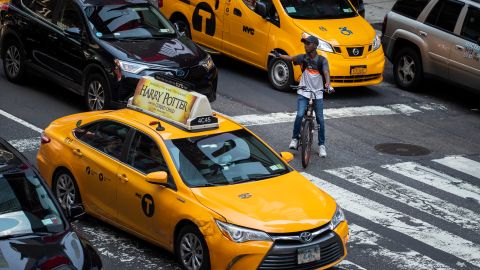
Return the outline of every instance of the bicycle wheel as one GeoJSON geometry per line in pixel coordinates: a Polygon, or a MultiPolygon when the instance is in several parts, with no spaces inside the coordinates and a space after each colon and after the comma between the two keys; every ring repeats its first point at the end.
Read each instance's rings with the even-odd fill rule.
{"type": "Polygon", "coordinates": [[[310,160],[311,154],[311,150],[313,138],[313,124],[311,119],[308,119],[308,120],[304,122],[301,131],[301,147],[302,163],[302,167],[305,168],[308,166],[310,160]]]}

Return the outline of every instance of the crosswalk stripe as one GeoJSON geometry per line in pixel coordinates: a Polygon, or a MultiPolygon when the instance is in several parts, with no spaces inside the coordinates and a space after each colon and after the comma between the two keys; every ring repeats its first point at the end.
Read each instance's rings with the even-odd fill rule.
{"type": "Polygon", "coordinates": [[[480,188],[477,187],[466,182],[443,173],[421,165],[414,162],[404,162],[391,165],[383,165],[381,167],[428,185],[463,198],[472,198],[476,200],[480,203],[480,188]]]}
{"type": "Polygon", "coordinates": [[[341,270],[366,270],[366,268],[360,266],[352,262],[347,260],[344,260],[335,266],[336,269],[341,270]]]}
{"type": "Polygon", "coordinates": [[[366,219],[381,225],[392,230],[402,233],[427,245],[455,256],[480,268],[480,246],[470,241],[466,240],[423,221],[410,216],[357,194],[344,189],[307,173],[302,174],[319,187],[334,197],[341,207],[350,212],[357,213],[366,219]]]}
{"type": "Polygon", "coordinates": [[[356,246],[361,246],[361,252],[375,258],[384,258],[395,264],[396,268],[400,269],[417,270],[429,270],[433,269],[440,270],[446,270],[451,268],[426,256],[408,248],[403,247],[395,250],[395,251],[382,247],[382,243],[386,242],[383,237],[356,224],[349,224],[350,238],[350,243],[356,246]]]}
{"type": "Polygon", "coordinates": [[[437,159],[433,160],[433,161],[456,170],[475,177],[480,179],[480,162],[475,161],[461,156],[448,156],[441,159],[437,159]]]}
{"type": "Polygon", "coordinates": [[[39,133],[42,133],[43,131],[44,130],[31,124],[7,112],[0,109],[0,115],[1,115],[10,119],[18,123],[35,131],[39,133]]]}
{"type": "Polygon", "coordinates": [[[7,141],[20,152],[24,152],[33,151],[37,150],[40,146],[40,137],[34,137],[36,138],[25,139],[21,139],[13,140],[7,141]]]}
{"type": "Polygon", "coordinates": [[[348,167],[330,170],[325,171],[329,173],[349,182],[360,186],[392,199],[410,206],[439,218],[458,225],[464,228],[480,233],[480,216],[472,211],[452,204],[441,199],[408,186],[366,169],[356,166],[348,167]]]}

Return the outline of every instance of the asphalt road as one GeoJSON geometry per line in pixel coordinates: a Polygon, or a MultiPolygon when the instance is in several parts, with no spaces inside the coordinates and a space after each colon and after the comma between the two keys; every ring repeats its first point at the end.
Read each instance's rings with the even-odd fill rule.
{"type": "MultiPolygon", "coordinates": [[[[325,105],[328,158],[314,157],[308,169],[303,170],[297,153],[292,165],[333,196],[344,209],[351,227],[348,261],[337,267],[343,269],[480,269],[480,97],[455,86],[435,81],[427,81],[422,92],[412,93],[397,89],[393,83],[390,64],[386,66],[384,83],[371,87],[337,89],[336,94],[325,97],[325,105]],[[397,150],[396,154],[386,154],[383,150],[397,150]],[[405,147],[395,148],[393,143],[403,143],[405,147]]],[[[219,69],[218,99],[211,105],[214,109],[239,119],[278,151],[287,151],[293,124],[291,115],[296,109],[296,94],[274,91],[268,84],[267,73],[222,56],[213,58],[219,69]]],[[[35,128],[43,129],[53,120],[62,116],[83,111],[84,107],[80,97],[41,78],[32,76],[22,86],[7,82],[2,69],[0,78],[0,136],[16,144],[31,161],[35,163],[36,147],[33,142],[39,135],[35,128]],[[12,115],[33,125],[33,129],[12,120],[12,115]]],[[[107,269],[178,269],[173,256],[161,249],[118,230],[92,217],[75,223],[78,230],[90,239],[101,255],[107,269]]]]}

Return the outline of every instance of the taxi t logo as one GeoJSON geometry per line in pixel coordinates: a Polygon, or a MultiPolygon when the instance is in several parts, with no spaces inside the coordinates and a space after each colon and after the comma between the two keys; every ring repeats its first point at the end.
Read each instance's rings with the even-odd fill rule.
{"type": "Polygon", "coordinates": [[[141,206],[142,204],[142,209],[144,213],[147,217],[151,217],[154,215],[154,211],[155,207],[154,206],[154,202],[153,198],[150,194],[146,194],[142,197],[141,206]]]}
{"type": "Polygon", "coordinates": [[[353,32],[346,27],[341,27],[339,28],[341,33],[342,34],[348,36],[352,34],[353,32]]]}
{"type": "Polygon", "coordinates": [[[216,23],[215,14],[211,6],[204,2],[200,2],[196,7],[193,13],[192,23],[193,27],[193,29],[197,31],[206,33],[207,35],[214,36],[215,34],[216,23]],[[203,25],[205,25],[205,31],[203,31],[203,25]]]}

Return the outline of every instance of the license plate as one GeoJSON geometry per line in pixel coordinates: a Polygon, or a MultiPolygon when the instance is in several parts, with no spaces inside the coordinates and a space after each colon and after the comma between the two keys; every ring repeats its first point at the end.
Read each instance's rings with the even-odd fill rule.
{"type": "Polygon", "coordinates": [[[353,75],[363,75],[367,73],[367,66],[365,65],[361,65],[363,66],[351,66],[350,69],[350,74],[353,75]]]}
{"type": "Polygon", "coordinates": [[[320,255],[320,247],[317,245],[318,246],[314,246],[303,248],[298,249],[298,257],[297,255],[298,260],[298,264],[302,264],[320,260],[321,256],[320,255]]]}

